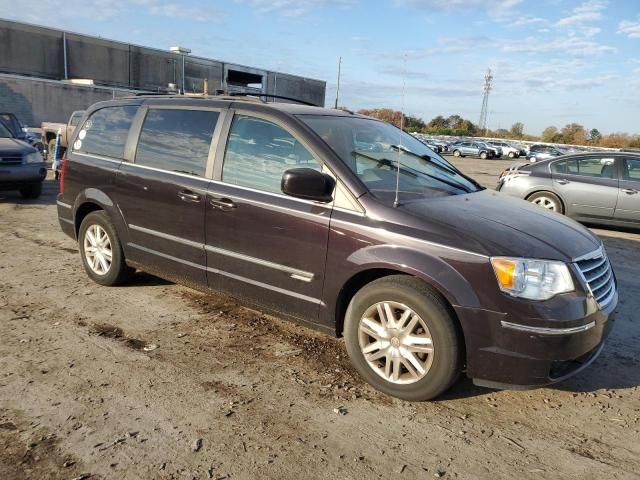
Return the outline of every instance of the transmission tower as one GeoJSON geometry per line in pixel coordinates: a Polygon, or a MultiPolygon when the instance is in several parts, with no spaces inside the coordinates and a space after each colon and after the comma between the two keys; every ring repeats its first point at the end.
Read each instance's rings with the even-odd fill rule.
{"type": "Polygon", "coordinates": [[[480,130],[486,132],[487,126],[488,100],[492,85],[493,76],[490,68],[489,68],[484,78],[485,82],[484,83],[483,92],[484,90],[483,98],[482,107],[480,115],[479,126],[480,130]]]}

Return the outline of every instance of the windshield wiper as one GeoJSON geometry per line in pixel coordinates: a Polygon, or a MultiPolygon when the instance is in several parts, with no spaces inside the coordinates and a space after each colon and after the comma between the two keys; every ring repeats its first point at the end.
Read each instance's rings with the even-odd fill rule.
{"type": "MultiPolygon", "coordinates": [[[[423,156],[410,151],[395,145],[390,145],[399,151],[405,153],[428,163],[438,168],[439,169],[455,175],[456,174],[460,175],[460,173],[450,168],[440,164],[427,155],[423,156]]],[[[445,179],[429,174],[425,172],[420,172],[425,175],[438,180],[453,187],[458,188],[468,193],[473,193],[470,189],[461,183],[454,180],[449,179],[445,179]]]]}
{"type": "MultiPolygon", "coordinates": [[[[441,164],[428,155],[420,155],[413,152],[405,148],[401,148],[400,146],[396,145],[391,145],[391,147],[396,149],[402,152],[424,161],[442,170],[455,175],[458,175],[470,182],[480,190],[485,189],[478,182],[459,171],[449,167],[441,164]]],[[[461,188],[471,193],[471,191],[466,190],[462,184],[459,184],[461,188]]]]}
{"type": "Polygon", "coordinates": [[[459,174],[459,172],[454,169],[447,166],[441,164],[432,159],[429,155],[420,155],[413,152],[405,148],[398,145],[393,145],[393,143],[390,147],[407,154],[427,162],[442,170],[452,174],[459,174]]]}
{"type": "MultiPolygon", "coordinates": [[[[419,171],[405,165],[404,166],[401,165],[400,171],[405,173],[415,178],[419,177],[419,175],[423,175],[455,188],[462,190],[468,193],[473,193],[465,186],[457,182],[439,177],[428,173],[419,171]]],[[[397,169],[398,167],[394,161],[386,158],[381,158],[379,159],[354,150],[352,154],[357,155],[380,164],[388,166],[393,169],[393,168],[397,169]]]]}

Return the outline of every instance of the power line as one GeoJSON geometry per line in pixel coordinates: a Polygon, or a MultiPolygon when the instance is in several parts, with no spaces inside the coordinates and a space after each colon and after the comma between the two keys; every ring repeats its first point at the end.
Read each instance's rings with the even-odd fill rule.
{"type": "Polygon", "coordinates": [[[493,77],[490,67],[484,77],[484,81],[483,92],[484,90],[483,98],[482,107],[480,115],[479,126],[480,130],[482,130],[486,136],[487,124],[488,104],[489,94],[491,90],[493,77]]]}

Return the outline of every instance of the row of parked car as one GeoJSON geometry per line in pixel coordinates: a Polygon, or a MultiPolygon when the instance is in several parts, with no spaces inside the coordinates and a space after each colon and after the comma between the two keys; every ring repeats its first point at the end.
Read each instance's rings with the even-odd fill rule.
{"type": "Polygon", "coordinates": [[[537,144],[531,145],[515,142],[509,142],[502,140],[481,140],[472,138],[450,139],[437,138],[417,133],[413,135],[435,152],[441,154],[449,154],[458,157],[477,157],[483,159],[499,159],[505,157],[512,159],[523,158],[532,163],[557,157],[563,155],[582,152],[570,147],[562,147],[545,144],[537,144]]]}

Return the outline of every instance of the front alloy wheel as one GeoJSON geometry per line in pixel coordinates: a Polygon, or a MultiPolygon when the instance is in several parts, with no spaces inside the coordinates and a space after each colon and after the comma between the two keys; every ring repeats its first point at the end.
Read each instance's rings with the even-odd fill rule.
{"type": "Polygon", "coordinates": [[[99,224],[92,224],[86,229],[84,239],[84,253],[87,264],[92,271],[98,275],[106,275],[111,267],[113,254],[112,250],[111,241],[106,231],[99,224]]]}
{"type": "Polygon", "coordinates": [[[434,353],[432,337],[427,326],[420,316],[407,306],[401,303],[390,301],[376,302],[366,310],[360,321],[358,330],[359,344],[363,355],[371,369],[385,380],[395,384],[411,384],[423,378],[427,373],[432,365],[434,353]]]}
{"type": "Polygon", "coordinates": [[[375,388],[390,395],[410,401],[421,401],[435,398],[452,385],[461,370],[464,352],[458,324],[445,300],[427,284],[417,278],[407,275],[392,275],[375,280],[364,286],[353,296],[345,314],[343,331],[348,354],[354,366],[361,376],[375,388]]]}

